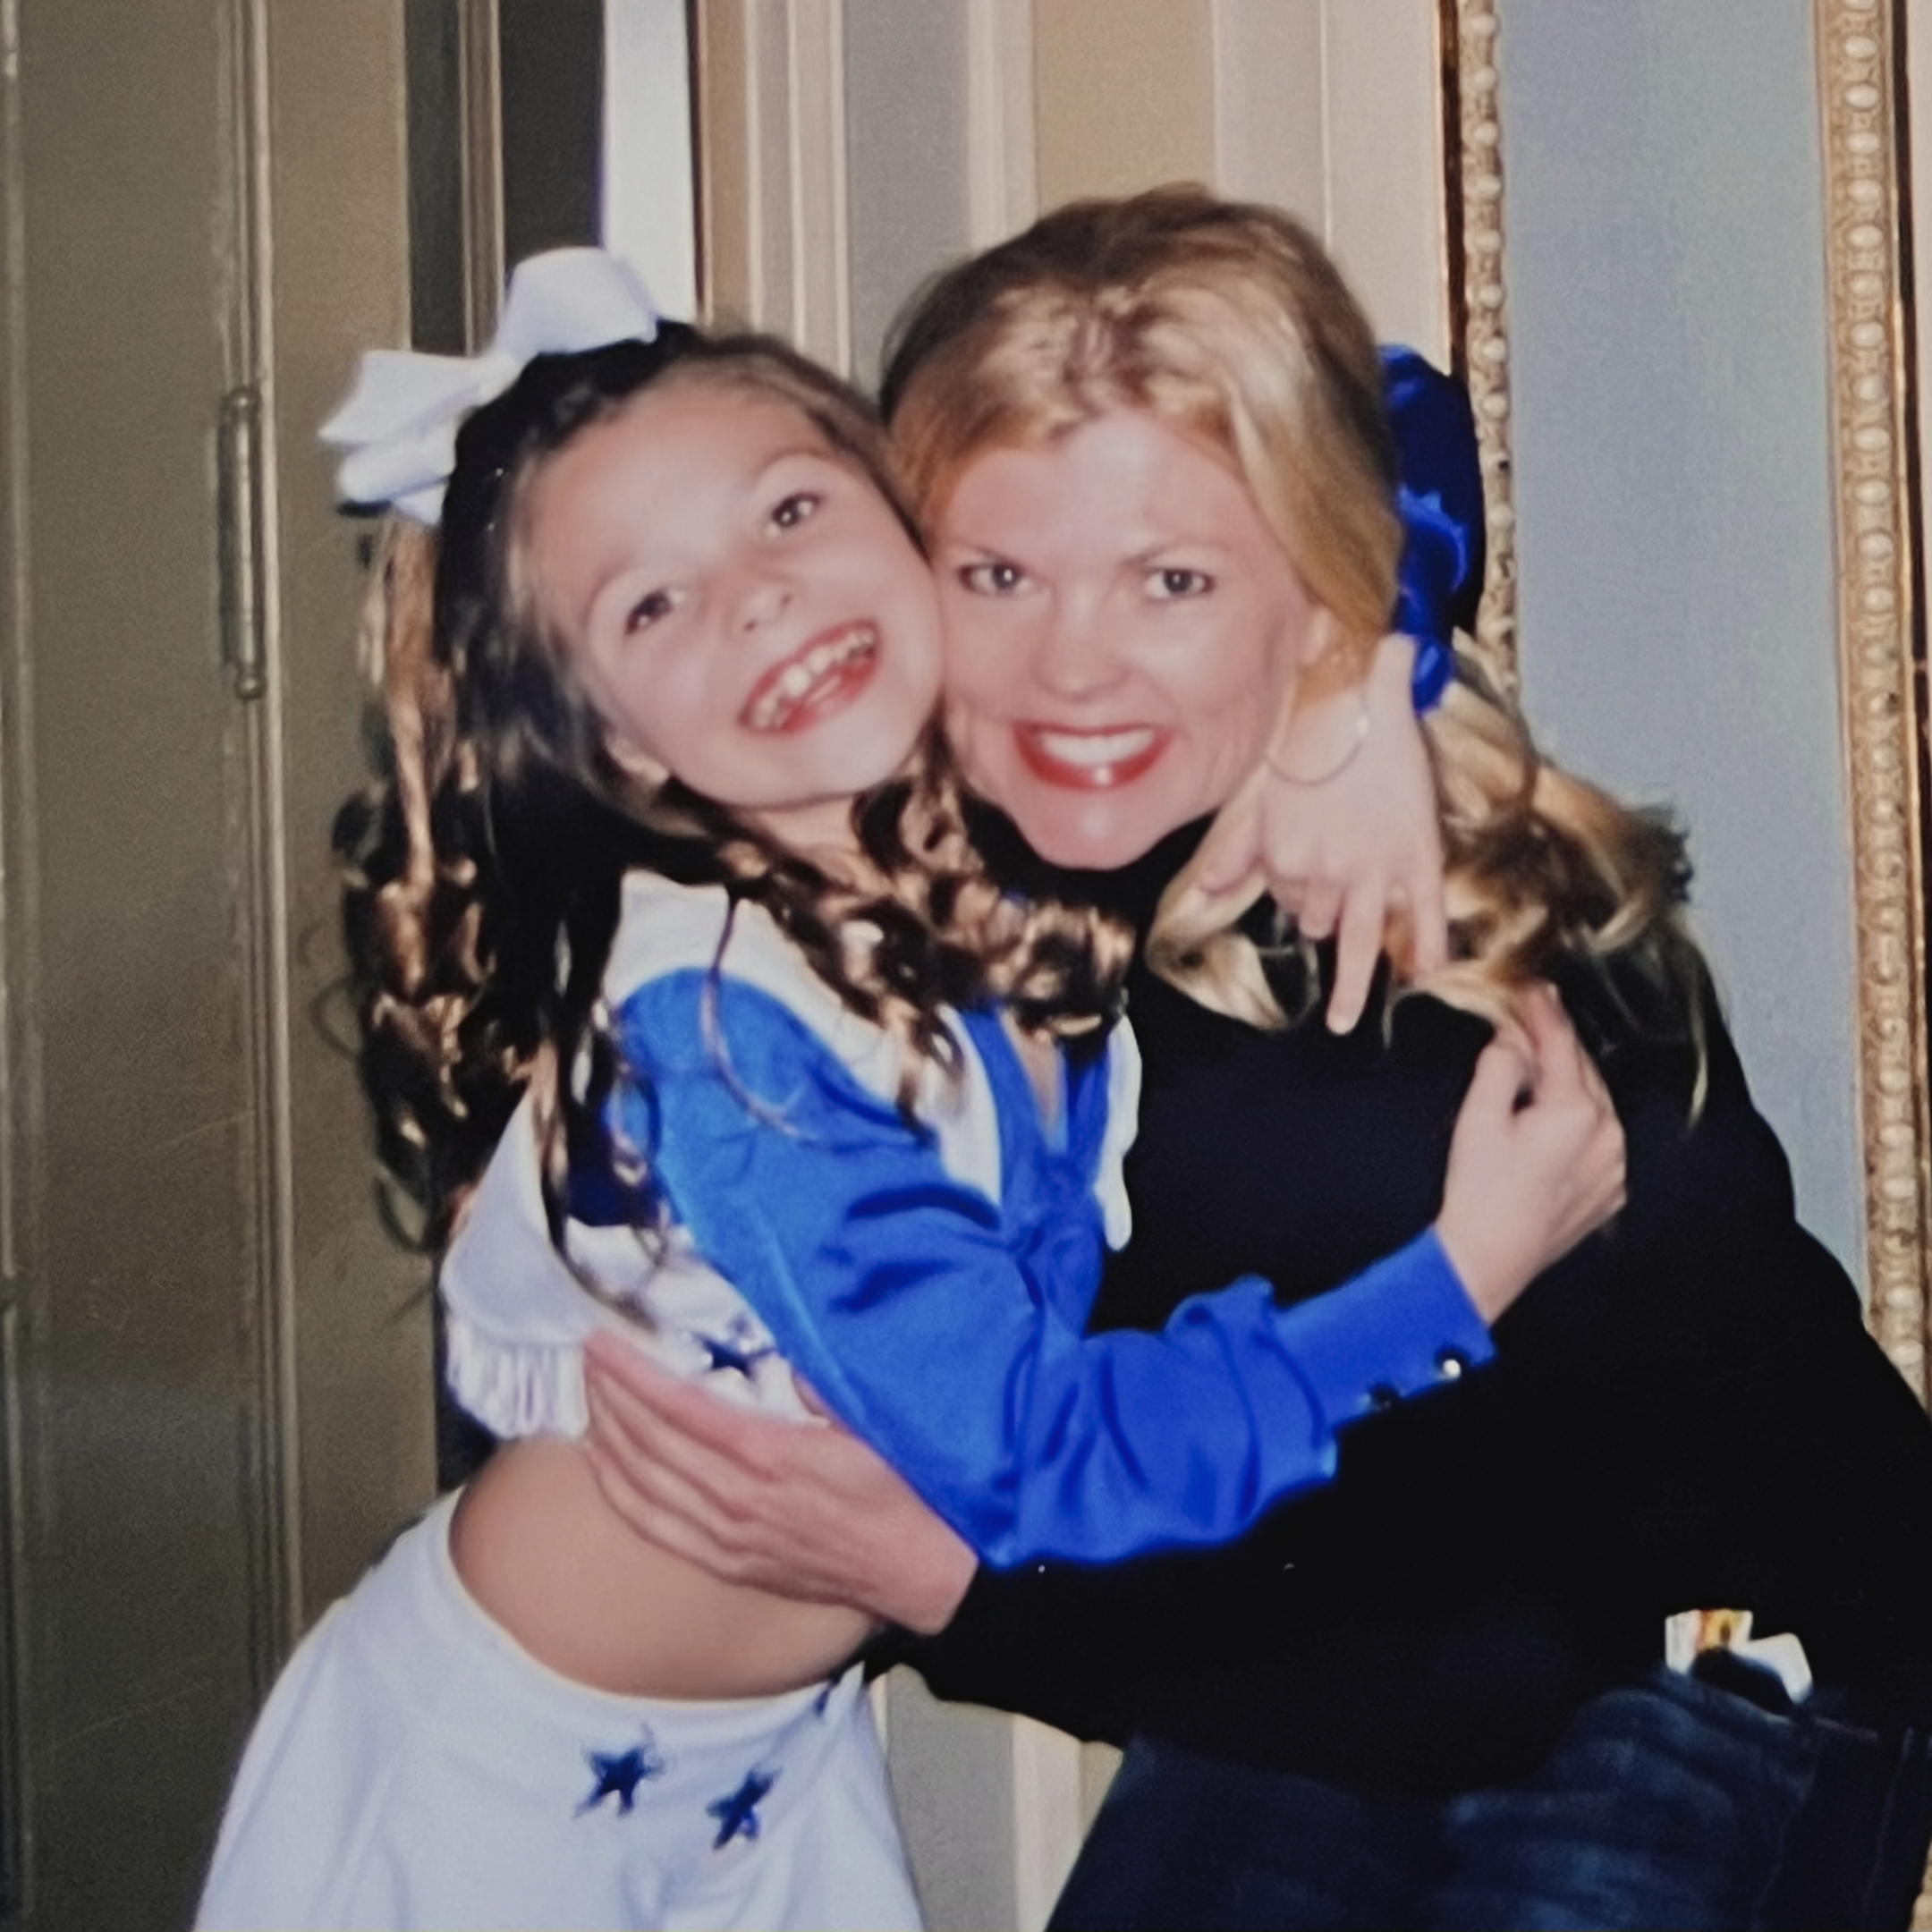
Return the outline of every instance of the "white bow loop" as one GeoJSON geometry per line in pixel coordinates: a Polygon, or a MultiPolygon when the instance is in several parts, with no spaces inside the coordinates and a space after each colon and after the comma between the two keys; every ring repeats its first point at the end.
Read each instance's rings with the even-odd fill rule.
{"type": "Polygon", "coordinates": [[[641,283],[629,265],[600,248],[555,250],[527,259],[512,275],[498,329],[489,346],[473,358],[377,350],[363,355],[351,394],[319,431],[324,442],[344,452],[337,471],[338,494],[344,502],[384,503],[428,525],[436,523],[453,462],[456,433],[464,417],[507,391],[530,360],[543,353],[572,353],[626,340],[654,340],[659,319],[641,283]]]}

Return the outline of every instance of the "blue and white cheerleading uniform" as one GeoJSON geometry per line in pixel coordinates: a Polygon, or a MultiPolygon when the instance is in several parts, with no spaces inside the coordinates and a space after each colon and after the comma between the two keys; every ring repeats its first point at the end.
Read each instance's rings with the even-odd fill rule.
{"type": "Polygon", "coordinates": [[[864,1928],[900,1932],[919,1925],[860,1670],[780,1696],[712,1701],[655,1699],[611,1694],[571,1681],[534,1660],[479,1608],[458,1578],[447,1548],[453,1495],[405,1533],[352,1595],[327,1612],[296,1652],[258,1722],[231,1797],[198,1923],[242,1932],[325,1928],[365,1932],[547,1932],[547,1928],[864,1928]]]}
{"type": "MultiPolygon", "coordinates": [[[[929,1079],[914,1124],[899,1109],[897,1046],[841,1005],[762,910],[640,873],[631,878],[605,984],[625,1059],[638,1077],[616,1105],[676,1223],[656,1258],[623,1225],[598,1225],[591,1185],[573,1198],[572,1258],[643,1318],[634,1322],[585,1291],[548,1241],[527,1106],[507,1130],[442,1269],[453,1392],[499,1436],[583,1432],[582,1342],[602,1326],[725,1396],[802,1417],[788,1362],[992,1563],[1056,1556],[1097,1561],[1234,1534],[1281,1495],[1329,1473],[1340,1426],[1489,1352],[1487,1333],[1430,1233],[1330,1297],[1281,1309],[1258,1279],[1186,1302],[1160,1334],[1082,1335],[1107,1242],[1129,1231],[1121,1164],[1133,1131],[1139,1058],[1124,1026],[1095,1057],[1064,1064],[1059,1107],[1046,1119],[996,1014],[949,1014],[964,1062],[957,1081],[929,1079]]],[[[566,1682],[521,1652],[465,1594],[449,1561],[445,1500],[306,1640],[259,1721],[232,1799],[201,1911],[204,1927],[888,1926],[917,1922],[858,1674],[784,1696],[712,1705],[618,1698],[566,1682]]]]}
{"type": "MultiPolygon", "coordinates": [[[[621,1046],[640,1083],[620,1103],[626,1136],[643,1151],[693,1252],[734,1286],[784,1357],[848,1426],[872,1443],[990,1563],[1054,1556],[1102,1563],[1164,1546],[1223,1541],[1282,1496],[1331,1473],[1341,1426],[1490,1357],[1488,1334],[1430,1232],[1330,1295],[1284,1309],[1257,1276],[1190,1300],[1158,1333],[1084,1334],[1106,1242],[1121,1245],[1130,1229],[1120,1166],[1133,1133],[1140,1055],[1124,1025],[1086,1063],[1063,1062],[1060,1107],[1045,1122],[1004,1022],[990,1012],[947,1016],[964,1049],[964,1078],[951,1090],[935,1077],[911,1126],[896,1106],[897,1054],[887,1038],[845,1011],[761,911],[743,906],[732,919],[723,891],[633,878],[606,983],[621,1046]]],[[[460,1242],[470,1298],[483,1288],[460,1242]]]]}

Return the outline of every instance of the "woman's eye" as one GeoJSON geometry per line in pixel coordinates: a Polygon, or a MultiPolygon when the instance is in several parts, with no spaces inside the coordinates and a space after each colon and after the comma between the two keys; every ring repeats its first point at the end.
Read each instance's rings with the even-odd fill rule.
{"type": "Polygon", "coordinates": [[[1009,562],[992,560],[962,566],[956,574],[962,587],[974,595],[985,597],[1002,597],[1013,595],[1026,583],[1026,574],[1021,567],[1009,562]]]}
{"type": "Polygon", "coordinates": [[[625,630],[629,634],[640,631],[661,620],[675,608],[677,600],[674,592],[658,589],[648,593],[636,602],[626,614],[625,630]]]}
{"type": "Polygon", "coordinates": [[[771,513],[770,522],[778,530],[790,530],[809,520],[819,507],[822,500],[818,495],[809,492],[797,492],[787,496],[776,504],[771,513]]]}
{"type": "Polygon", "coordinates": [[[1148,594],[1157,600],[1179,600],[1204,596],[1213,589],[1214,580],[1204,572],[1182,567],[1167,566],[1150,572],[1148,580],[1148,594]]]}

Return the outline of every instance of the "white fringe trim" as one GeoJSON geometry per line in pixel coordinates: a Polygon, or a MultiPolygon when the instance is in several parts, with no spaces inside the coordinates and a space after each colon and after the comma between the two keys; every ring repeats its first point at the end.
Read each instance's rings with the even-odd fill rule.
{"type": "Polygon", "coordinates": [[[512,1343],[492,1338],[452,1308],[445,1326],[445,1383],[458,1404],[499,1438],[518,1439],[541,1433],[580,1436],[589,1426],[580,1344],[512,1343]]]}

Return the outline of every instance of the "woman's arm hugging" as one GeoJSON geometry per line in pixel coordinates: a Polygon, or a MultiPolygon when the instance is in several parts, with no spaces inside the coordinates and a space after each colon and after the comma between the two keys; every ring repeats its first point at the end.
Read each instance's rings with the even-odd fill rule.
{"type": "MultiPolygon", "coordinates": [[[[924,1630],[939,1627],[963,1589],[970,1567],[964,1549],[890,1470],[843,1434],[712,1415],[614,1350],[599,1348],[588,1363],[594,1466],[607,1496],[633,1528],[730,1578],[798,1596],[843,1599],[924,1630]]],[[[1622,1200],[1623,1150],[1608,1104],[1551,1000],[1537,1004],[1526,1038],[1540,1063],[1531,1074],[1516,1046],[1491,1047],[1458,1129],[1445,1233],[1465,1250],[1487,1314],[1496,1313],[1495,1284],[1530,1277],[1622,1200]],[[1464,1216],[1455,1204],[1495,1197],[1494,1220],[1464,1216]]],[[[944,1326],[965,1309],[970,1318],[948,1345],[920,1348],[915,1394],[874,1365],[868,1394],[847,1391],[857,1420],[931,1487],[948,1482],[943,1462],[970,1454],[968,1335],[994,1335],[1006,1318],[987,1281],[921,1281],[914,1292],[943,1294],[952,1309],[932,1311],[944,1326]],[[929,1425],[943,1409],[954,1417],[939,1462],[929,1425]]],[[[1172,1400],[1174,1388],[1216,1374],[1206,1360],[1149,1335],[1054,1341],[1034,1371],[1066,1380],[1065,1343],[1122,1371],[1104,1385],[1126,1417],[1093,1434],[1083,1467],[1113,1467],[1112,1429],[1124,1427],[1156,1473],[1200,1430],[1179,1426],[1196,1405],[1172,1400]],[[1134,1421],[1140,1362],[1157,1371],[1144,1434],[1134,1421]]],[[[1358,1289],[1303,1304],[1294,1332],[1318,1352],[1360,1360],[1377,1352],[1375,1297],[1358,1289]]],[[[1191,1314],[1220,1316],[1232,1326],[1193,1330],[1193,1343],[1238,1348],[1250,1284],[1233,1294],[1194,1297],[1191,1314]]],[[[1055,1471],[1011,1442],[998,1479],[1009,1490],[1055,1482],[1055,1471]]],[[[1200,1539],[1217,1507],[1205,1492],[1175,1514],[1165,1540],[1200,1539]]],[[[1036,1536],[1013,1526],[998,1533],[999,1561],[1047,1549],[1036,1536]]],[[[1250,1386],[1227,1422],[1225,1449],[1253,1442],[1241,1420],[1256,1392],[1250,1386]]],[[[1080,1527],[1083,1548],[1110,1540],[1122,1555],[1135,1545],[1098,1522],[1080,1527]]],[[[810,1335],[777,1323],[788,1351],[833,1359],[810,1335]]],[[[1270,1428],[1307,1408],[1283,1390],[1266,1415],[1270,1428]]],[[[1145,1514],[1113,1484],[1103,1515],[1145,1514]]],[[[726,1263],[765,1267],[741,1233],[726,1263]]],[[[1071,1385],[1061,1423],[1084,1431],[1071,1385]]],[[[742,1201],[771,1193],[769,1184],[741,1190],[742,1201]]],[[[868,1299],[866,1322],[877,1326],[882,1309],[868,1299]]],[[[1015,1525],[1035,1521],[1015,1498],[1015,1525]]],[[[1052,1536],[1056,1546],[1074,1531],[1061,1523],[1052,1536]]]]}
{"type": "Polygon", "coordinates": [[[730,1404],[661,1369],[615,1336],[599,1334],[587,1343],[585,1374],[590,1423],[587,1453],[605,1496],[637,1533],[728,1580],[806,1600],[849,1604],[911,1631],[931,1634],[949,1623],[975,1572],[978,1558],[962,1539],[877,1453],[829,1417],[815,1427],[779,1421],[753,1409],[730,1404]]]}

